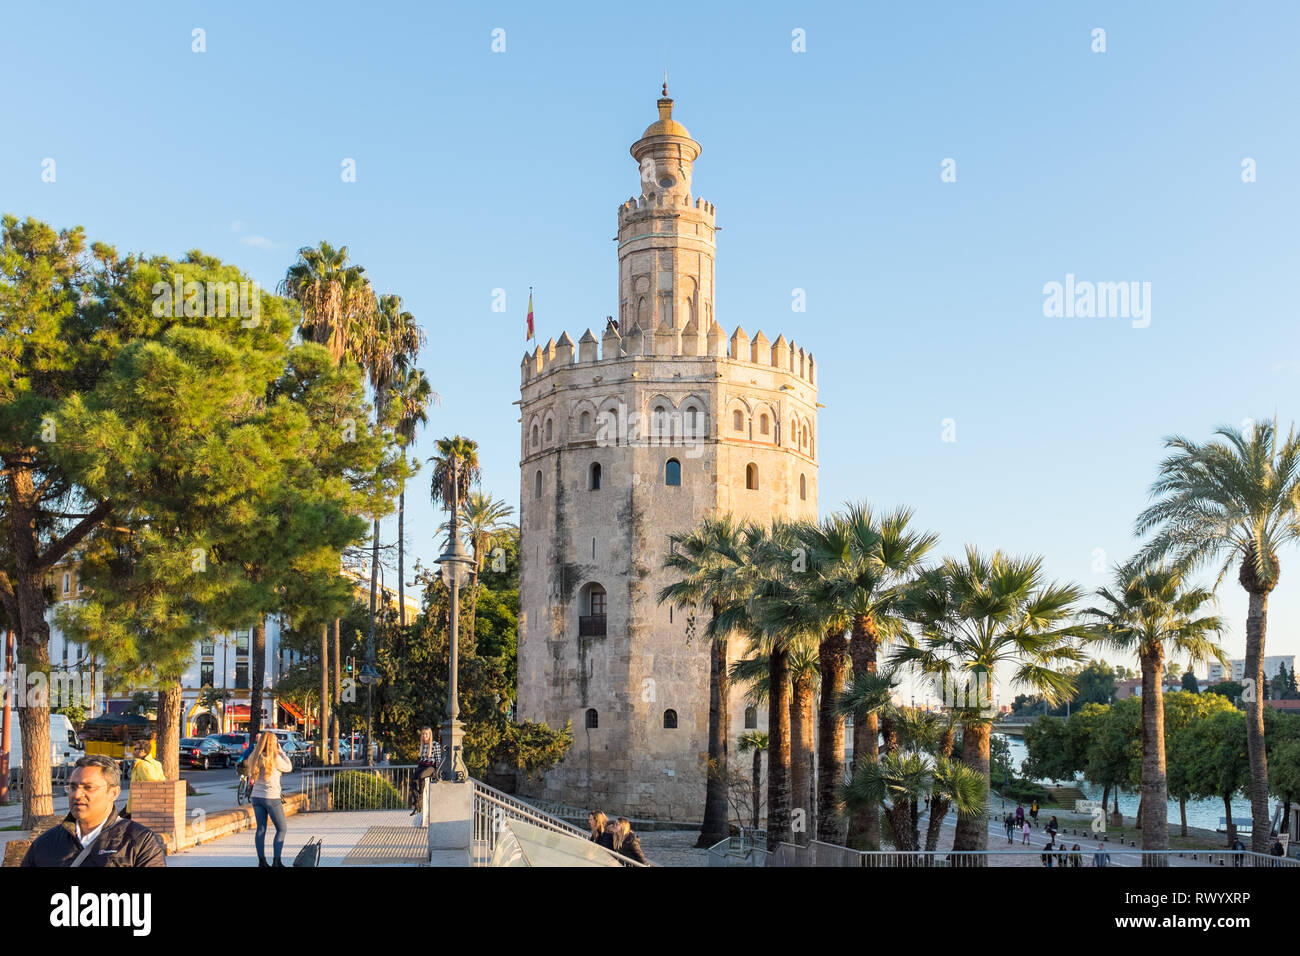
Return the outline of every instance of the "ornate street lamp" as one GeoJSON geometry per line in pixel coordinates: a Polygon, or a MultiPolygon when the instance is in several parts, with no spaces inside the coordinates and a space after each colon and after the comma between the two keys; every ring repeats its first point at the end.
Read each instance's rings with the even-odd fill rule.
{"type": "Polygon", "coordinates": [[[453,463],[450,530],[447,550],[438,559],[440,578],[450,593],[449,620],[449,673],[445,721],[442,728],[443,759],[438,779],[451,782],[465,782],[469,777],[462,758],[463,728],[459,720],[458,691],[458,632],[460,587],[470,580],[472,558],[465,550],[459,536],[458,464],[453,463]]]}

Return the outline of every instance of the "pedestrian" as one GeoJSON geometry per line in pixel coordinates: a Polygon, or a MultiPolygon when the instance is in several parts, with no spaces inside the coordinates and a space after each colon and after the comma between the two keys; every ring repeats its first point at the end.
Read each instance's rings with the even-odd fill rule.
{"type": "Polygon", "coordinates": [[[591,834],[589,838],[592,842],[601,843],[601,838],[608,826],[607,817],[602,811],[596,810],[588,813],[588,821],[591,834]]]}
{"type": "Polygon", "coordinates": [[[425,782],[428,778],[436,775],[442,763],[442,747],[434,737],[431,726],[423,726],[421,730],[421,735],[416,769],[411,775],[409,789],[409,800],[411,807],[411,815],[419,814],[423,804],[423,793],[425,782]]]}
{"type": "Polygon", "coordinates": [[[1079,868],[1082,864],[1082,858],[1081,849],[1078,844],[1074,844],[1071,849],[1070,863],[1073,868],[1079,868]]]}
{"type": "Polygon", "coordinates": [[[1018,829],[1023,823],[1025,819],[1025,814],[1023,806],[1018,803],[1015,812],[1015,822],[1018,829]]]}
{"type": "Polygon", "coordinates": [[[1234,837],[1232,848],[1234,852],[1233,863],[1233,867],[1239,867],[1243,865],[1244,861],[1244,847],[1240,840],[1234,837]]]}
{"type": "Polygon", "coordinates": [[[1008,812],[1004,817],[1004,826],[1007,838],[1009,844],[1013,844],[1014,840],[1013,834],[1014,822],[1013,816],[1008,812]]]}
{"type": "Polygon", "coordinates": [[[1030,814],[1034,827],[1037,827],[1039,809],[1037,800],[1036,799],[1031,803],[1030,814]]]}
{"type": "Polygon", "coordinates": [[[1052,868],[1054,863],[1054,845],[1050,840],[1044,847],[1043,851],[1040,858],[1044,866],[1048,868],[1052,868]]]}
{"type": "Polygon", "coordinates": [[[1064,842],[1059,845],[1058,854],[1058,866],[1065,869],[1069,864],[1069,853],[1066,845],[1064,842]]]}
{"type": "Polygon", "coordinates": [[[1279,858],[1283,857],[1285,852],[1283,845],[1279,837],[1274,839],[1274,841],[1270,848],[1270,855],[1279,858]]]}
{"type": "Polygon", "coordinates": [[[281,859],[287,828],[281,797],[280,774],[292,771],[292,762],[281,750],[277,735],[269,731],[262,731],[254,750],[248,759],[248,771],[253,784],[251,801],[256,821],[255,844],[260,867],[284,867],[281,859]],[[268,865],[265,855],[265,840],[268,818],[276,825],[273,847],[273,862],[268,865]]]}
{"type": "Polygon", "coordinates": [[[1023,833],[1022,845],[1029,845],[1029,841],[1031,829],[1029,821],[1025,820],[1022,824],[1022,835],[1023,833]]]}
{"type": "Polygon", "coordinates": [[[1103,843],[1098,843],[1096,852],[1094,855],[1094,867],[1108,867],[1110,860],[1109,854],[1105,852],[1103,843]]]}
{"type": "Polygon", "coordinates": [[[617,822],[613,849],[621,855],[644,865],[649,863],[641,848],[638,835],[631,828],[630,821],[626,818],[620,817],[617,822]]]}
{"type": "Polygon", "coordinates": [[[1052,815],[1048,824],[1048,828],[1054,833],[1059,832],[1059,824],[1056,816],[1052,815]]]}
{"type": "Polygon", "coordinates": [[[135,791],[135,784],[141,782],[160,782],[165,780],[165,775],[160,763],[151,755],[152,745],[152,740],[142,740],[136,742],[133,747],[134,760],[131,775],[131,786],[126,806],[120,816],[130,819],[133,799],[135,791]]]}
{"type": "Polygon", "coordinates": [[[69,813],[59,826],[53,827],[34,840],[21,861],[22,867],[165,867],[165,850],[160,839],[152,830],[132,820],[120,817],[114,804],[120,793],[120,769],[116,761],[106,755],[85,755],[77,760],[65,789],[68,795],[69,813]]]}

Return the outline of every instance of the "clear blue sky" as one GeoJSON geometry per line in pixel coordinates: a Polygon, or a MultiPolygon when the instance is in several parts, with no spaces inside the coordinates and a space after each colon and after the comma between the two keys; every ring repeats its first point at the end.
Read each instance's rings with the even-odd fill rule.
{"type": "MultiPolygon", "coordinates": [[[[640,185],[628,148],[651,120],[666,59],[678,117],[703,145],[693,186],[718,208],[717,318],[726,326],[790,336],[817,354],[820,382],[820,500],[823,512],[850,498],[909,505],[950,551],[966,543],[1045,555],[1050,574],[1096,588],[1094,548],[1111,564],[1133,550],[1132,527],[1170,432],[1206,439],[1215,424],[1280,413],[1285,423],[1300,415],[1300,337],[1295,290],[1300,249],[1300,147],[1296,119],[1298,7],[1289,3],[819,5],[750,3],[720,7],[666,2],[652,6],[377,5],[23,4],[8,8],[0,50],[11,83],[0,105],[0,210],[70,226],[124,249],[178,255],[196,247],[237,264],[268,288],[280,279],[299,245],[345,243],[381,292],[401,293],[430,336],[422,362],[443,399],[418,450],[427,458],[433,437],[460,432],[481,442],[485,490],[518,504],[518,377],[528,285],[535,286],[538,339],[595,328],[616,308],[615,208],[640,185]],[[1151,327],[1135,330],[1128,319],[1044,318],[1042,286],[1069,273],[1081,280],[1151,282],[1151,327]],[[791,312],[791,289],[806,289],[807,312],[791,312]],[[507,289],[507,313],[491,312],[493,289],[507,289]],[[1256,160],[1258,182],[1242,183],[1241,161],[1256,160]],[[343,159],[356,159],[357,183],[341,182],[343,159]],[[793,29],[806,30],[807,53],[791,52],[793,29]],[[193,28],[206,30],[206,53],[191,52],[193,28]],[[956,160],[957,182],[940,182],[944,159],[956,160]],[[1092,52],[1094,27],[1106,29],[1106,53],[1092,52]],[[506,52],[492,53],[492,29],[505,29],[506,52]],[[41,182],[43,159],[56,160],[56,182],[41,182]],[[941,442],[943,419],[955,419],[957,441],[941,442]]],[[[1269,651],[1300,653],[1300,551],[1290,549],[1270,609],[1269,651]]],[[[423,476],[411,493],[412,553],[429,563],[438,550],[423,476]]],[[[1245,600],[1233,582],[1223,588],[1229,652],[1243,652],[1245,600]]]]}

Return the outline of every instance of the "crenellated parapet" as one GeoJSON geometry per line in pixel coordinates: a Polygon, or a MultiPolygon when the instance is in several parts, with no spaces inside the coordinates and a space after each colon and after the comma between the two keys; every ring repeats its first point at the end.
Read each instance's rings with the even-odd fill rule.
{"type": "Polygon", "coordinates": [[[648,196],[632,197],[618,206],[617,213],[619,224],[638,218],[637,213],[658,212],[674,209],[689,209],[695,212],[712,226],[716,224],[716,212],[714,204],[699,197],[693,197],[688,194],[676,195],[669,193],[655,193],[648,196]]]}
{"type": "Polygon", "coordinates": [[[653,330],[643,329],[637,322],[623,334],[610,322],[599,340],[590,328],[584,331],[576,346],[567,332],[526,353],[521,363],[521,383],[526,384],[556,371],[570,367],[674,356],[721,360],[779,369],[816,387],[816,367],[813,355],[781,335],[771,343],[761,330],[752,338],[738,325],[729,339],[715,320],[706,331],[692,318],[683,329],[663,325],[653,330]]]}

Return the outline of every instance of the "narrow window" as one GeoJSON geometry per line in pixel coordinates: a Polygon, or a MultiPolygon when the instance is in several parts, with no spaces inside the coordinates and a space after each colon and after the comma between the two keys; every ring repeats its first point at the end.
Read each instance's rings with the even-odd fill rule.
{"type": "Polygon", "coordinates": [[[743,415],[740,410],[736,410],[733,414],[733,429],[736,431],[743,431],[743,415]]]}
{"type": "Polygon", "coordinates": [[[590,468],[589,490],[600,490],[601,486],[602,472],[602,468],[599,462],[592,464],[590,468]]]}
{"type": "Polygon", "coordinates": [[[665,483],[669,486],[681,486],[681,467],[680,462],[674,458],[668,460],[666,464],[665,475],[665,483]]]}
{"type": "Polygon", "coordinates": [[[670,603],[668,608],[669,614],[669,624],[673,623],[673,605],[670,603]]]}
{"type": "Polygon", "coordinates": [[[531,430],[531,443],[533,447],[537,447],[539,443],[539,431],[538,426],[534,424],[531,430]]]}
{"type": "Polygon", "coordinates": [[[582,433],[586,433],[590,431],[591,423],[591,417],[590,412],[584,411],[581,416],[580,423],[580,430],[582,433]]]}
{"type": "Polygon", "coordinates": [[[746,707],[744,714],[744,728],[748,730],[751,729],[757,729],[758,725],[758,721],[757,708],[753,705],[746,707]]]}
{"type": "Polygon", "coordinates": [[[687,434],[693,437],[696,436],[697,424],[698,420],[697,413],[697,409],[691,407],[686,410],[686,428],[687,434]]]}
{"type": "Polygon", "coordinates": [[[592,540],[592,558],[595,559],[596,555],[596,540],[594,537],[592,540]]]}
{"type": "Polygon", "coordinates": [[[800,477],[799,488],[800,500],[807,500],[807,488],[806,475],[801,474],[800,477]]]}
{"type": "Polygon", "coordinates": [[[66,595],[70,593],[70,574],[65,572],[63,576],[62,594],[66,595]]]}
{"type": "Polygon", "coordinates": [[[553,419],[548,419],[545,424],[545,439],[549,444],[553,439],[553,419]]]}
{"type": "Polygon", "coordinates": [[[666,729],[677,729],[678,725],[678,720],[677,713],[674,709],[669,709],[664,711],[663,720],[663,727],[666,729]]]}
{"type": "Polygon", "coordinates": [[[585,719],[585,725],[587,729],[598,729],[598,714],[596,709],[590,708],[586,710],[585,719]]]}
{"type": "Polygon", "coordinates": [[[746,486],[747,490],[758,490],[758,470],[756,464],[751,463],[746,466],[746,486]]]}
{"type": "Polygon", "coordinates": [[[534,489],[535,498],[541,499],[542,493],[542,473],[539,469],[535,474],[534,489]]]}
{"type": "Polygon", "coordinates": [[[769,435],[769,420],[767,414],[762,414],[760,417],[760,433],[763,435],[769,435]]]}

